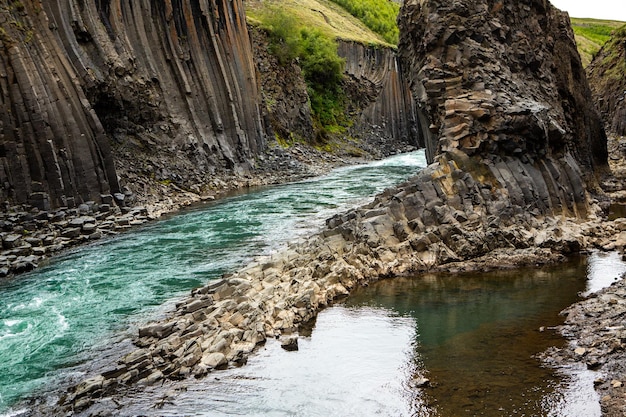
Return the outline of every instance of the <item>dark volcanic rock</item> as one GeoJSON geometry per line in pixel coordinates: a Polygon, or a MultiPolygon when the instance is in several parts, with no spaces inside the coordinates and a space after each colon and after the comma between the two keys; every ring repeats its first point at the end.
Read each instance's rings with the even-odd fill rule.
{"type": "MultiPolygon", "coordinates": [[[[98,200],[101,194],[106,194],[119,189],[110,147],[103,128],[86,97],[70,60],[55,35],[54,25],[41,10],[41,1],[27,1],[19,2],[19,7],[4,1],[0,7],[0,119],[0,202],[9,200],[15,203],[26,203],[44,210],[64,205],[73,206],[76,201],[98,200]]],[[[64,5],[68,11],[74,7],[64,5]]],[[[53,2],[43,2],[46,6],[53,2]]]]}
{"type": "Polygon", "coordinates": [[[375,153],[380,152],[384,154],[386,149],[398,148],[401,143],[424,147],[423,143],[418,143],[417,123],[414,100],[404,75],[400,70],[396,50],[388,47],[377,46],[368,46],[355,42],[339,41],[338,54],[345,59],[345,79],[343,87],[351,107],[349,114],[356,113],[354,125],[349,129],[353,135],[371,143],[375,153]]]}
{"type": "Polygon", "coordinates": [[[593,95],[601,114],[608,132],[617,135],[626,136],[626,77],[623,76],[626,72],[626,26],[614,31],[612,37],[596,55],[587,69],[588,76],[593,95]]]}
{"type": "Polygon", "coordinates": [[[571,158],[587,173],[606,166],[606,137],[599,117],[594,109],[590,92],[576,47],[568,16],[556,9],[546,0],[506,2],[491,0],[458,1],[436,0],[414,0],[405,3],[399,20],[401,28],[400,53],[404,69],[408,71],[413,91],[418,102],[421,128],[431,162],[440,153],[460,151],[468,155],[510,157],[537,166],[542,160],[571,158]]]}
{"type": "Polygon", "coordinates": [[[241,1],[204,0],[179,2],[67,0],[44,1],[25,0],[20,3],[0,5],[0,83],[2,126],[0,141],[0,201],[29,204],[43,210],[63,206],[73,207],[88,201],[101,202],[101,196],[124,195],[126,205],[134,194],[144,195],[154,191],[146,185],[151,182],[177,183],[187,188],[205,181],[218,170],[244,172],[250,169],[252,160],[265,146],[264,130],[259,109],[260,102],[251,48],[241,1]],[[133,192],[126,196],[118,183],[118,174],[133,192]]]}

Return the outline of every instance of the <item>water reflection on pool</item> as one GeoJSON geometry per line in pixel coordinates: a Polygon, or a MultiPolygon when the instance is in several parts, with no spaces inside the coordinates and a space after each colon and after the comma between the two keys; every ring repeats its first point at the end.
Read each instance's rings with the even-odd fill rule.
{"type": "MultiPolygon", "coordinates": [[[[202,381],[172,383],[128,396],[122,408],[129,416],[140,411],[145,415],[234,416],[500,416],[520,415],[565,416],[600,416],[599,402],[593,387],[594,373],[581,368],[551,369],[542,366],[536,355],[549,347],[566,343],[550,328],[561,323],[560,311],[577,300],[588,285],[600,285],[586,280],[587,273],[592,278],[602,255],[594,254],[558,266],[476,274],[448,275],[442,274],[386,280],[357,290],[342,303],[321,312],[311,334],[300,337],[299,352],[285,352],[277,341],[270,341],[243,367],[215,373],[202,381]],[[430,386],[422,387],[423,378],[429,378],[430,386]]],[[[615,257],[614,270],[623,263],[615,257]]]]}

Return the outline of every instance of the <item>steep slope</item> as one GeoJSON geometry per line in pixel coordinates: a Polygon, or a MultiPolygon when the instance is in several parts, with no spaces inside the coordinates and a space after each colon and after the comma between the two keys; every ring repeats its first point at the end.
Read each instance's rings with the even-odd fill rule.
{"type": "Polygon", "coordinates": [[[613,31],[624,25],[624,22],[616,21],[581,18],[571,18],[571,24],[574,31],[577,48],[581,57],[583,65],[586,68],[602,47],[610,38],[613,31]]]}
{"type": "Polygon", "coordinates": [[[74,205],[119,191],[118,174],[127,187],[139,192],[151,180],[176,183],[181,187],[204,186],[218,170],[249,171],[255,157],[265,146],[254,63],[241,2],[196,0],[185,2],[170,1],[160,2],[83,1],[69,0],[45,1],[28,0],[20,2],[1,2],[3,123],[1,199],[34,204],[42,208],[74,205]]]}
{"type": "Polygon", "coordinates": [[[587,69],[589,81],[594,98],[603,118],[607,131],[613,134],[622,136],[626,136],[626,79],[624,75],[626,71],[626,25],[619,29],[614,31],[612,37],[601,49],[587,69]]]}
{"type": "Polygon", "coordinates": [[[275,0],[270,2],[253,1],[246,4],[248,19],[253,28],[255,51],[263,93],[268,109],[269,124],[282,141],[301,140],[310,143],[323,143],[330,139],[335,146],[339,137],[339,146],[359,153],[362,149],[374,156],[386,155],[402,148],[403,144],[417,145],[416,122],[412,96],[406,80],[400,71],[395,47],[366,27],[363,23],[332,1],[326,0],[295,1],[291,0],[275,0]],[[287,63],[280,62],[267,51],[272,49],[267,34],[271,35],[273,20],[277,13],[284,14],[285,24],[298,26],[307,30],[317,31],[328,38],[338,40],[338,55],[345,61],[344,74],[339,101],[344,101],[343,121],[337,126],[320,126],[310,105],[311,86],[307,84],[300,63],[297,59],[287,63]],[[341,138],[356,139],[346,141],[341,138]]]}
{"type": "Polygon", "coordinates": [[[413,91],[419,103],[422,128],[430,158],[449,152],[461,152],[479,159],[490,155],[500,158],[513,158],[530,165],[547,160],[562,161],[571,157],[586,173],[606,166],[606,139],[601,122],[593,107],[590,91],[574,42],[567,15],[557,10],[546,0],[533,1],[528,4],[508,4],[484,0],[465,4],[434,1],[408,2],[403,9],[401,51],[404,67],[410,71],[413,91]]]}
{"type": "Polygon", "coordinates": [[[45,10],[56,30],[56,35],[77,72],[90,102],[111,138],[120,176],[137,192],[152,177],[161,182],[172,182],[184,188],[198,188],[206,185],[214,173],[224,169],[245,171],[250,169],[254,156],[264,148],[264,134],[259,108],[260,100],[242,2],[196,0],[192,1],[136,2],[109,1],[101,2],[77,2],[73,0],[45,2],[45,10]]]}

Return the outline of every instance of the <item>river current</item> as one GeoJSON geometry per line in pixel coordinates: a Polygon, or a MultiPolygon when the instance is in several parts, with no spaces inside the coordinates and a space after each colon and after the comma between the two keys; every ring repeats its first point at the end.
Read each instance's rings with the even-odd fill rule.
{"type": "MultiPolygon", "coordinates": [[[[343,303],[322,311],[311,333],[301,337],[299,352],[285,352],[272,340],[252,356],[248,365],[210,375],[203,381],[169,383],[130,395],[115,409],[117,415],[288,416],[343,416],[570,415],[600,415],[593,387],[593,373],[580,369],[552,370],[541,367],[535,355],[550,346],[564,343],[551,331],[537,331],[559,323],[558,312],[578,299],[578,293],[609,283],[624,266],[619,260],[596,255],[571,261],[567,266],[455,277],[442,275],[384,281],[355,292],[343,303]],[[429,388],[418,387],[425,377],[432,381],[429,388]],[[586,277],[602,276],[603,284],[586,277]]],[[[113,361],[142,324],[163,314],[192,288],[246,265],[253,257],[275,251],[288,242],[316,231],[330,215],[368,201],[372,195],[409,177],[426,164],[423,152],[415,152],[360,166],[340,168],[325,176],[288,185],[263,188],[207,203],[117,237],[72,251],[29,273],[0,283],[0,415],[18,415],[29,411],[24,399],[43,395],[69,379],[79,379],[97,366],[95,359],[113,361]]]]}

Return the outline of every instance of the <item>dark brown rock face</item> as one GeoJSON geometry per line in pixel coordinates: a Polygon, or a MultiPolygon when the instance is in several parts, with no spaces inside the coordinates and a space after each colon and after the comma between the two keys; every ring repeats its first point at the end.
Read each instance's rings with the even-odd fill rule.
{"type": "Polygon", "coordinates": [[[626,136],[626,79],[624,75],[626,71],[626,27],[622,27],[614,32],[612,37],[595,57],[587,69],[589,81],[594,99],[601,113],[607,132],[622,136],[626,136]]]}
{"type": "Polygon", "coordinates": [[[282,65],[277,58],[268,52],[269,44],[267,40],[267,36],[263,30],[251,26],[250,31],[252,35],[255,61],[258,71],[265,107],[265,113],[270,121],[266,124],[282,139],[299,139],[309,143],[313,142],[315,135],[306,84],[301,70],[295,61],[282,65]]]}
{"type": "MultiPolygon", "coordinates": [[[[424,146],[423,142],[418,145],[417,122],[414,101],[407,81],[399,70],[396,51],[387,47],[367,46],[359,43],[338,40],[338,55],[345,60],[344,80],[341,85],[347,101],[347,117],[352,123],[347,135],[359,138],[361,142],[360,146],[373,155],[382,156],[407,144],[424,146]]],[[[268,124],[282,140],[302,140],[308,143],[315,143],[317,133],[313,122],[306,84],[301,70],[296,61],[281,65],[277,58],[268,53],[268,43],[263,31],[255,27],[251,29],[254,48],[254,54],[267,113],[268,124]]]]}
{"type": "Polygon", "coordinates": [[[589,89],[575,44],[567,15],[554,8],[547,0],[530,0],[511,2],[490,0],[457,1],[431,0],[413,0],[405,3],[400,18],[401,33],[400,54],[404,68],[409,72],[412,88],[418,102],[423,135],[431,162],[439,154],[459,151],[470,156],[482,157],[490,155],[500,158],[513,158],[536,166],[541,160],[552,159],[558,164],[566,158],[572,158],[585,174],[606,165],[606,139],[599,117],[594,110],[589,89]]]}
{"type": "MultiPolygon", "coordinates": [[[[346,79],[345,86],[346,93],[351,103],[358,115],[351,130],[356,136],[366,138],[373,132],[379,136],[382,141],[387,142],[398,141],[411,144],[418,145],[417,123],[414,101],[408,83],[399,67],[396,51],[390,48],[366,46],[355,42],[340,41],[338,51],[339,55],[344,58],[346,63],[345,72],[346,79]]],[[[380,147],[385,148],[381,143],[380,147]]]]}
{"type": "Polygon", "coordinates": [[[0,200],[30,204],[45,210],[53,206],[69,205],[88,200],[100,200],[101,195],[119,191],[113,160],[104,129],[86,98],[74,67],[49,28],[52,24],[41,9],[41,2],[0,2],[0,112],[2,119],[0,127],[0,200]]]}
{"type": "Polygon", "coordinates": [[[169,181],[187,187],[207,182],[216,170],[225,169],[244,171],[249,169],[251,160],[264,146],[264,135],[259,108],[260,101],[242,1],[198,0],[153,2],[146,0],[127,2],[117,0],[78,2],[74,0],[47,1],[44,9],[57,29],[57,35],[78,74],[90,101],[109,135],[115,139],[113,146],[120,176],[129,178],[154,176],[158,181],[169,181]]]}
{"type": "Polygon", "coordinates": [[[206,182],[216,170],[246,171],[255,155],[264,148],[264,132],[259,109],[260,101],[250,43],[241,1],[199,0],[154,2],[146,0],[127,2],[117,0],[95,1],[62,0],[46,1],[27,0],[20,2],[1,2],[3,123],[0,150],[2,179],[0,199],[28,203],[40,201],[55,206],[100,199],[100,195],[119,191],[118,174],[130,189],[142,187],[135,179],[141,177],[173,182],[186,186],[206,182]]]}

